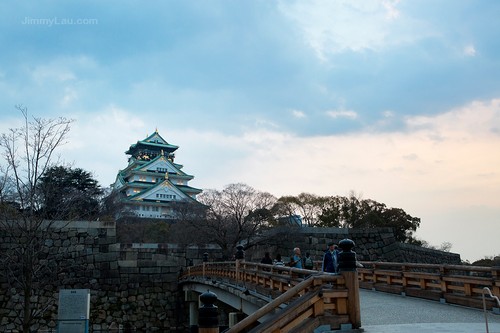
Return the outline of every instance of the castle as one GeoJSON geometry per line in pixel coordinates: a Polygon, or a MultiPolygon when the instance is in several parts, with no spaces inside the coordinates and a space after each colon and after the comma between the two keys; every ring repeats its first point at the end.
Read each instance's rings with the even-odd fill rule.
{"type": "Polygon", "coordinates": [[[121,201],[124,207],[123,212],[142,218],[175,219],[174,204],[184,202],[196,202],[196,195],[203,191],[190,186],[187,183],[195,177],[182,171],[183,166],[174,162],[175,152],[179,147],[168,143],[157,131],[144,139],[133,144],[125,153],[130,156],[128,160],[128,166],[124,169],[119,171],[113,186],[113,190],[121,194],[121,201]]]}

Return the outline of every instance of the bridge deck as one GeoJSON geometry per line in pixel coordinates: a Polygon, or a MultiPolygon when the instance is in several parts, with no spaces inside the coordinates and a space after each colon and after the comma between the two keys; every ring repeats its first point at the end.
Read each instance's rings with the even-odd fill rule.
{"type": "MultiPolygon", "coordinates": [[[[362,327],[365,333],[416,333],[444,332],[467,333],[486,332],[485,318],[482,310],[474,309],[415,298],[361,289],[360,294],[362,327]]],[[[489,333],[500,333],[500,315],[495,315],[488,312],[489,333]]]]}

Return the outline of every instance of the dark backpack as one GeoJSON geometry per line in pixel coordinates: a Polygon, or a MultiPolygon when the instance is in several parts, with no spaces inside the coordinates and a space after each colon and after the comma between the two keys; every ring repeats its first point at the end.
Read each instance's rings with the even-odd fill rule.
{"type": "Polygon", "coordinates": [[[314,267],[314,263],[311,257],[306,257],[304,263],[304,268],[307,269],[312,269],[314,267]]]}

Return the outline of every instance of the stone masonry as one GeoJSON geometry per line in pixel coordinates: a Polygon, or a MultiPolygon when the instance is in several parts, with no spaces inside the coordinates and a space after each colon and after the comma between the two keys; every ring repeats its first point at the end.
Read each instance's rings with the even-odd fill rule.
{"type": "MultiPolygon", "coordinates": [[[[221,261],[221,253],[216,246],[179,248],[174,244],[117,244],[115,222],[83,221],[76,222],[60,222],[65,226],[55,230],[50,239],[45,239],[43,252],[49,254],[60,253],[59,259],[72,263],[65,266],[74,268],[64,270],[54,279],[38,290],[33,300],[39,304],[49,305],[48,309],[41,315],[35,328],[40,331],[49,331],[55,329],[57,322],[57,310],[58,290],[63,289],[91,289],[90,324],[90,332],[107,332],[119,327],[130,327],[138,331],[153,332],[185,332],[187,328],[187,310],[183,301],[183,293],[178,290],[177,281],[180,272],[190,264],[200,264],[203,259],[203,254],[207,252],[210,261],[221,261]]],[[[246,251],[244,260],[259,261],[265,251],[271,251],[273,256],[279,252],[286,258],[296,245],[304,251],[309,251],[315,260],[320,260],[328,242],[349,238],[355,241],[358,260],[460,264],[460,255],[410,246],[395,242],[391,229],[378,229],[356,230],[328,228],[299,228],[291,231],[296,234],[292,242],[279,245],[256,246],[246,251]]],[[[15,332],[14,319],[21,309],[21,296],[17,295],[4,278],[0,277],[0,332],[15,332]]],[[[4,251],[12,246],[16,246],[16,240],[10,239],[0,232],[0,249],[4,251]]]]}
{"type": "Polygon", "coordinates": [[[294,234],[293,240],[288,240],[282,243],[276,242],[271,246],[267,245],[263,246],[258,246],[246,252],[246,258],[253,261],[259,261],[263,256],[265,251],[269,251],[273,259],[279,253],[285,259],[289,257],[292,252],[294,247],[300,247],[303,256],[307,250],[315,261],[321,260],[324,252],[328,248],[327,244],[332,240],[336,243],[345,238],[352,239],[356,245],[354,249],[357,255],[359,261],[409,262],[416,263],[441,264],[461,264],[460,254],[435,250],[396,242],[391,228],[358,229],[324,228],[304,227],[300,228],[292,229],[294,234]]]}
{"type": "MultiPolygon", "coordinates": [[[[77,221],[53,233],[50,239],[46,239],[44,252],[52,253],[65,251],[64,260],[72,260],[71,266],[79,269],[66,270],[54,280],[45,285],[32,299],[40,304],[52,304],[41,316],[35,329],[41,331],[55,329],[57,322],[58,289],[91,289],[90,324],[90,332],[107,332],[114,327],[131,327],[141,331],[184,332],[186,320],[185,313],[177,287],[177,280],[181,268],[185,267],[186,250],[179,251],[175,246],[135,244],[123,246],[116,242],[115,223],[77,221]]],[[[14,319],[21,308],[21,297],[10,288],[6,280],[0,277],[0,332],[15,332],[14,319]]],[[[203,250],[191,249],[194,264],[201,263],[203,250]]],[[[13,245],[11,240],[1,238],[2,250],[13,245]]]]}

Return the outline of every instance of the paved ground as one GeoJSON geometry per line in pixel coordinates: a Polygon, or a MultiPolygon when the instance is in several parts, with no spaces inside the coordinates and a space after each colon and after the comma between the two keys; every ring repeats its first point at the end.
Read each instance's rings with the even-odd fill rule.
{"type": "MultiPolygon", "coordinates": [[[[362,327],[366,333],[425,333],[436,332],[473,333],[486,332],[485,316],[482,310],[468,308],[426,300],[361,289],[360,294],[362,327]]],[[[489,333],[500,333],[500,315],[495,315],[490,312],[487,316],[488,320],[489,333]]]]}

